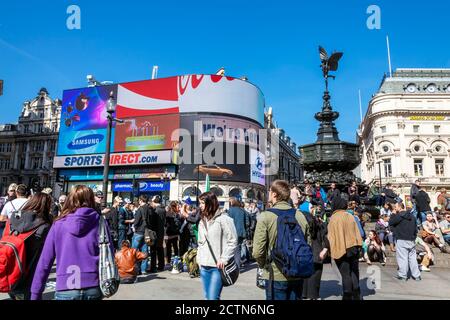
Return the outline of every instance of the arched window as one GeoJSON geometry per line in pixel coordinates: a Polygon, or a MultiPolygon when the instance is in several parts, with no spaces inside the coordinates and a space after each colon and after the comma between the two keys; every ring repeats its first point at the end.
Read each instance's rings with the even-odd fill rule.
{"type": "Polygon", "coordinates": [[[184,197],[197,196],[201,194],[200,188],[198,191],[197,189],[194,185],[193,187],[189,187],[184,190],[183,195],[183,199],[184,197]]]}
{"type": "Polygon", "coordinates": [[[242,190],[238,188],[233,188],[229,193],[229,197],[233,197],[240,198],[242,197],[242,190]]]}
{"type": "Polygon", "coordinates": [[[209,190],[212,192],[218,197],[222,197],[224,193],[223,189],[222,189],[218,187],[213,187],[209,190]]]}
{"type": "Polygon", "coordinates": [[[247,191],[247,198],[250,199],[256,199],[256,192],[252,189],[251,189],[247,191]]]}

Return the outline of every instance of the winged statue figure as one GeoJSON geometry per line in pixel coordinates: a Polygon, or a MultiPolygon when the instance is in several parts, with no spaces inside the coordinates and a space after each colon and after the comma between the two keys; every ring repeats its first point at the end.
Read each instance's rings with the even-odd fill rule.
{"type": "Polygon", "coordinates": [[[334,79],[336,77],[328,74],[331,71],[337,71],[338,67],[338,63],[341,58],[342,58],[343,54],[342,52],[333,52],[329,58],[327,51],[323,48],[324,47],[319,46],[319,50],[321,62],[322,62],[321,67],[323,71],[324,78],[327,79],[330,77],[334,79]]]}

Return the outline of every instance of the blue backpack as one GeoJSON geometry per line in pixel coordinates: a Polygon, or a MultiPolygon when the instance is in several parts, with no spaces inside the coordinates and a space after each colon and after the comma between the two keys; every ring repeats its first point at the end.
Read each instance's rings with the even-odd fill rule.
{"type": "Polygon", "coordinates": [[[314,272],[314,266],[313,255],[311,247],[307,242],[301,227],[296,218],[296,209],[285,210],[273,209],[274,208],[268,210],[278,216],[277,223],[277,237],[274,248],[272,250],[270,256],[271,261],[273,261],[285,277],[290,278],[309,278],[314,272]]]}

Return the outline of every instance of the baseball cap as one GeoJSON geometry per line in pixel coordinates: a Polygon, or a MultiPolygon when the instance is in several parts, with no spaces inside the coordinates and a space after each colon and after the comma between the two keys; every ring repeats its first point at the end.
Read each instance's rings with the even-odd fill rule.
{"type": "Polygon", "coordinates": [[[129,198],[125,198],[124,201],[126,204],[131,204],[132,203],[130,199],[129,198]]]}
{"type": "Polygon", "coordinates": [[[45,188],[42,190],[42,194],[43,193],[50,195],[52,193],[52,189],[50,188],[45,188]]]}
{"type": "Polygon", "coordinates": [[[99,198],[103,198],[104,196],[103,192],[99,190],[99,192],[98,190],[95,194],[95,196],[99,198]]]}

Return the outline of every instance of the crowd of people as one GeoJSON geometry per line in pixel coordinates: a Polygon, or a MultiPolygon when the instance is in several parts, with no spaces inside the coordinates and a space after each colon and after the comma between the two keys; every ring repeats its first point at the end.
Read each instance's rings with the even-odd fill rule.
{"type": "Polygon", "coordinates": [[[437,200],[438,207],[431,211],[429,197],[417,180],[411,188],[412,207],[408,209],[389,183],[382,190],[376,181],[366,192],[360,191],[356,183],[344,188],[332,182],[327,191],[318,183],[304,182],[302,186],[290,185],[285,181],[277,180],[269,187],[269,200],[264,211],[254,202],[243,203],[239,198],[230,198],[226,209],[221,207],[216,195],[211,191],[200,195],[198,208],[189,199],[164,203],[159,195],[149,198],[143,193],[135,202],[119,196],[114,197],[111,206],[104,207],[104,194],[83,185],[73,187],[69,194],[53,199],[49,188],[33,193],[23,184],[9,186],[7,196],[0,198],[0,234],[21,237],[25,244],[26,263],[23,274],[8,290],[10,297],[18,300],[41,299],[49,276],[56,260],[56,288],[55,299],[103,299],[99,285],[99,242],[98,235],[100,214],[104,216],[107,222],[111,246],[122,285],[138,282],[138,276],[170,270],[174,272],[188,271],[191,277],[201,276],[205,300],[219,300],[224,285],[230,285],[231,273],[244,267],[246,263],[256,261],[259,268],[258,273],[268,300],[319,299],[323,265],[334,261],[342,277],[342,295],[344,300],[358,300],[362,298],[359,283],[359,262],[386,264],[386,249],[395,252],[398,265],[397,279],[404,281],[408,279],[421,280],[421,272],[428,271],[435,261],[432,246],[447,254],[450,241],[450,195],[442,188],[437,200]],[[379,211],[375,227],[366,233],[364,226],[372,217],[364,211],[369,202],[379,211]],[[71,276],[73,266],[79,267],[80,281],[73,283],[71,276]],[[295,258],[300,251],[302,259],[295,258]]]}

